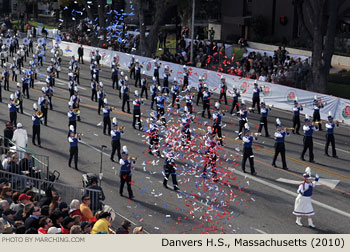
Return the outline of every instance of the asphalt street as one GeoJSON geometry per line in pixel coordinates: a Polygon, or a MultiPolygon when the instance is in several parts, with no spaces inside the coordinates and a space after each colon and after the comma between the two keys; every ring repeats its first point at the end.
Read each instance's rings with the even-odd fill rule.
{"type": "MultiPolygon", "coordinates": [[[[53,99],[53,110],[48,112],[48,127],[41,126],[42,149],[32,145],[31,141],[32,131],[31,115],[33,102],[37,102],[41,89],[45,84],[45,76],[40,77],[35,84],[35,89],[30,89],[30,99],[24,99],[24,114],[18,114],[17,121],[23,124],[29,135],[28,148],[36,153],[50,156],[50,170],[56,169],[61,172],[60,182],[78,186],[82,185],[82,174],[89,172],[98,173],[100,168],[100,145],[108,145],[103,154],[103,176],[102,186],[106,195],[105,203],[112,206],[118,214],[113,226],[118,226],[122,219],[127,218],[135,225],[143,225],[147,232],[154,233],[275,233],[350,233],[350,214],[349,210],[350,182],[349,162],[350,158],[350,146],[349,127],[342,125],[335,132],[338,159],[324,155],[325,131],[314,133],[314,144],[315,164],[300,160],[303,136],[291,134],[286,140],[286,150],[288,171],[271,166],[274,150],[274,137],[260,136],[254,146],[255,164],[257,176],[246,175],[241,171],[242,142],[238,138],[238,117],[225,114],[223,125],[224,147],[220,149],[219,173],[220,181],[216,184],[209,178],[205,179],[201,177],[201,156],[198,152],[203,142],[204,131],[213,121],[201,117],[202,107],[194,106],[197,117],[191,127],[193,131],[194,143],[192,152],[179,151],[177,161],[180,192],[176,193],[169,182],[170,189],[165,189],[162,184],[164,158],[153,157],[147,153],[148,148],[144,132],[132,128],[132,115],[121,111],[121,101],[116,90],[112,90],[111,71],[109,67],[102,67],[100,78],[108,95],[108,103],[117,108],[112,114],[118,118],[119,124],[126,127],[120,144],[127,145],[130,155],[138,158],[132,179],[135,199],[131,200],[119,196],[119,164],[110,161],[111,145],[111,137],[102,133],[102,115],[97,115],[97,104],[91,100],[89,61],[82,64],[80,73],[81,121],[77,123],[77,132],[83,133],[82,141],[79,145],[79,154],[78,171],[68,167],[69,145],[67,140],[68,124],[68,58],[62,57],[60,78],[56,80],[55,93],[53,99]],[[311,167],[313,175],[319,174],[321,178],[319,185],[314,189],[313,204],[316,214],[313,218],[316,228],[300,227],[295,224],[295,217],[292,213],[298,185],[303,179],[302,175],[307,166],[311,167]]],[[[162,131],[161,145],[164,145],[166,136],[177,138],[180,124],[178,112],[170,107],[167,112],[168,128],[162,131]]],[[[268,117],[270,135],[274,134],[276,117],[280,118],[284,127],[292,127],[292,113],[273,108],[268,117]]],[[[0,120],[4,127],[9,118],[7,105],[10,94],[15,92],[17,83],[10,81],[10,92],[2,90],[3,100],[0,106],[0,120]]],[[[259,124],[259,116],[256,112],[248,115],[250,128],[255,132],[259,124]]],[[[150,113],[150,101],[146,100],[142,108],[143,125],[147,129],[146,120],[150,113]]],[[[129,83],[133,93],[135,89],[133,79],[129,83]]],[[[211,108],[219,97],[215,95],[211,103],[211,108]]],[[[279,157],[277,163],[279,167],[283,166],[279,157]]],[[[41,73],[46,74],[45,66],[41,73]]],[[[229,105],[223,109],[230,109],[230,98],[229,105]]],[[[249,172],[249,161],[246,168],[249,172]]]]}

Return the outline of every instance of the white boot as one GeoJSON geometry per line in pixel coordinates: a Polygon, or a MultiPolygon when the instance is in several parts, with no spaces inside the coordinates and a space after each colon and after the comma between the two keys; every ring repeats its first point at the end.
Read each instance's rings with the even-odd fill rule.
{"type": "Polygon", "coordinates": [[[301,217],[297,217],[296,220],[296,224],[299,226],[303,226],[303,224],[301,222],[301,217]]]}
{"type": "Polygon", "coordinates": [[[308,218],[308,221],[309,227],[315,228],[315,225],[313,223],[312,218],[308,218]]]}

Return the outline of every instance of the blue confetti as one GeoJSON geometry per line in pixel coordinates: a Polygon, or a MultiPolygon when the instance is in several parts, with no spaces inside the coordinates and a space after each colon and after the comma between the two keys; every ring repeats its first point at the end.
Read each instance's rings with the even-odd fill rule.
{"type": "Polygon", "coordinates": [[[168,204],[164,204],[163,207],[166,208],[168,207],[168,204]]]}

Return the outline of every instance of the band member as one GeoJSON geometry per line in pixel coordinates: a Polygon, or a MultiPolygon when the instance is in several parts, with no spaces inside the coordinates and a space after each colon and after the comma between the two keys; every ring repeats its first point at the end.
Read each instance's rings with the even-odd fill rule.
{"type": "Polygon", "coordinates": [[[185,64],[183,67],[183,84],[182,91],[187,90],[188,84],[189,86],[189,73],[187,68],[185,64]]]}
{"type": "Polygon", "coordinates": [[[130,74],[130,79],[135,79],[135,56],[132,56],[131,58],[128,66],[130,74]],[[133,76],[134,78],[131,77],[133,76]]]}
{"type": "Polygon", "coordinates": [[[103,115],[103,134],[106,135],[106,129],[108,126],[108,130],[107,131],[109,136],[111,133],[111,126],[110,113],[112,110],[113,109],[109,106],[108,105],[107,98],[104,98],[103,115]]]}
{"type": "MultiPolygon", "coordinates": [[[[79,109],[81,100],[79,94],[79,92],[78,87],[75,87],[74,90],[74,94],[75,95],[71,96],[70,101],[72,103],[73,107],[73,109],[79,109]]],[[[77,113],[76,116],[78,121],[82,120],[80,118],[80,113],[77,113]]]]}
{"type": "Polygon", "coordinates": [[[223,142],[222,131],[222,118],[225,114],[220,111],[220,103],[218,102],[216,102],[214,107],[215,107],[216,110],[213,115],[213,130],[212,132],[215,136],[217,133],[218,138],[220,142],[220,145],[223,146],[223,142]]]}
{"type": "Polygon", "coordinates": [[[225,105],[227,105],[227,94],[226,96],[227,88],[226,81],[224,77],[225,76],[221,76],[220,92],[219,102],[221,103],[221,100],[223,96],[225,100],[225,105]]]}
{"type": "Polygon", "coordinates": [[[0,76],[0,102],[2,102],[2,84],[3,80],[2,76],[0,76]]]}
{"type": "Polygon", "coordinates": [[[154,110],[153,105],[155,101],[155,98],[157,94],[157,90],[156,77],[153,77],[152,80],[152,84],[150,88],[151,96],[151,109],[154,110]]]}
{"type": "Polygon", "coordinates": [[[297,96],[294,101],[293,114],[293,126],[294,130],[292,131],[294,135],[295,133],[299,135],[300,135],[299,131],[300,127],[300,111],[304,110],[302,106],[298,104],[298,101],[297,96]]]}
{"type": "Polygon", "coordinates": [[[242,169],[245,174],[246,172],[245,168],[246,160],[249,159],[251,172],[252,175],[257,175],[257,173],[254,168],[254,156],[253,152],[252,147],[253,140],[257,140],[257,138],[252,136],[251,136],[249,127],[247,123],[246,123],[244,127],[245,128],[244,132],[245,131],[243,138],[243,150],[242,169]]]}
{"type": "Polygon", "coordinates": [[[34,103],[33,106],[34,113],[32,115],[32,120],[33,124],[32,129],[33,130],[32,137],[32,141],[33,145],[36,145],[35,140],[36,136],[37,138],[38,146],[41,147],[40,129],[41,120],[42,122],[43,118],[42,119],[43,114],[42,113],[38,111],[38,107],[36,103],[34,103]]]}
{"type": "Polygon", "coordinates": [[[191,137],[191,133],[190,126],[192,121],[193,121],[192,117],[188,112],[186,107],[185,110],[185,115],[181,120],[182,124],[181,127],[181,132],[182,146],[185,148],[190,149],[191,137]]]}
{"type": "Polygon", "coordinates": [[[125,146],[123,146],[122,158],[121,158],[119,162],[121,166],[120,171],[120,188],[119,192],[120,196],[123,196],[123,192],[124,184],[126,183],[129,196],[129,200],[130,199],[134,198],[133,192],[131,186],[131,181],[132,175],[131,170],[135,168],[131,166],[133,165],[131,164],[136,164],[136,161],[134,160],[129,159],[127,147],[125,146]]]}
{"type": "Polygon", "coordinates": [[[4,82],[4,90],[10,91],[9,90],[9,70],[8,72],[6,65],[5,67],[2,74],[4,82]]]}
{"type": "Polygon", "coordinates": [[[136,59],[135,68],[135,87],[136,87],[140,86],[141,88],[141,72],[142,64],[141,66],[138,60],[139,59],[136,59]]]}
{"type": "Polygon", "coordinates": [[[78,143],[80,139],[81,141],[79,134],[74,134],[74,132],[71,132],[69,137],[68,139],[70,146],[70,155],[69,159],[68,166],[71,167],[71,162],[74,156],[74,161],[75,169],[78,170],[78,143]]]}
{"type": "Polygon", "coordinates": [[[296,219],[296,224],[299,226],[304,226],[301,222],[301,220],[302,216],[306,216],[308,219],[308,225],[313,228],[315,228],[315,225],[313,223],[312,218],[311,216],[315,214],[312,206],[311,195],[312,197],[313,187],[315,187],[316,186],[319,179],[319,175],[317,174],[316,173],[315,180],[316,181],[312,181],[311,172],[311,170],[308,166],[305,173],[303,174],[304,178],[304,182],[300,184],[297,191],[298,195],[296,198],[294,208],[293,214],[297,216],[296,219]]]}
{"type": "Polygon", "coordinates": [[[158,125],[154,122],[152,122],[149,127],[147,139],[149,139],[149,154],[153,155],[153,146],[155,149],[157,157],[158,156],[160,156],[159,145],[159,140],[158,125]]]}
{"type": "Polygon", "coordinates": [[[255,109],[255,105],[257,105],[258,112],[260,115],[260,92],[262,91],[261,87],[258,87],[258,84],[257,80],[255,80],[254,85],[253,91],[252,104],[252,108],[255,109]]]}
{"type": "Polygon", "coordinates": [[[236,109],[237,113],[240,110],[239,105],[239,97],[241,96],[239,90],[238,92],[237,88],[233,88],[233,98],[232,105],[230,113],[232,116],[233,114],[234,109],[236,109]]]}
{"type": "Polygon", "coordinates": [[[54,63],[52,63],[53,58],[52,60],[51,58],[51,64],[48,68],[47,66],[47,79],[49,80],[50,86],[55,86],[55,72],[54,63]]]}
{"type": "MultiPolygon", "coordinates": [[[[318,97],[316,96],[315,95],[313,102],[313,108],[314,112],[313,113],[313,122],[321,122],[320,113],[320,109],[324,107],[324,104],[316,98],[318,97]]],[[[319,127],[319,130],[322,131],[322,124],[320,123],[318,123],[319,127]]]]}
{"type": "Polygon", "coordinates": [[[12,81],[18,82],[17,81],[17,72],[18,74],[17,70],[18,72],[15,60],[11,65],[10,68],[12,71],[12,81]]]}
{"type": "Polygon", "coordinates": [[[163,86],[162,93],[165,93],[167,96],[169,93],[169,78],[171,75],[170,71],[170,67],[167,65],[166,64],[164,68],[163,81],[163,86]]]}
{"type": "Polygon", "coordinates": [[[275,153],[273,159],[272,165],[275,167],[277,167],[275,162],[280,152],[282,161],[283,169],[288,170],[286,162],[285,153],[285,146],[284,142],[285,140],[285,136],[289,136],[289,134],[288,129],[284,130],[283,130],[281,126],[281,122],[278,117],[276,120],[276,131],[274,135],[275,139],[275,153]]]}
{"type": "Polygon", "coordinates": [[[46,90],[44,86],[42,89],[42,97],[41,95],[38,99],[38,104],[40,107],[43,114],[44,121],[44,125],[47,126],[47,120],[48,112],[49,100],[46,94],[46,90]]]}
{"type": "Polygon", "coordinates": [[[204,85],[203,100],[203,104],[202,117],[205,117],[205,112],[207,109],[208,115],[208,119],[212,118],[211,117],[210,108],[210,100],[212,97],[211,98],[211,93],[208,89],[207,85],[205,83],[204,85]]]}
{"type": "Polygon", "coordinates": [[[71,124],[74,128],[74,133],[76,133],[77,125],[76,121],[77,119],[75,111],[73,107],[73,103],[70,100],[69,104],[68,102],[69,110],[67,114],[69,122],[68,124],[69,128],[70,128],[71,124]]]}
{"type": "Polygon", "coordinates": [[[188,112],[191,114],[192,114],[193,108],[193,100],[192,102],[193,97],[190,92],[191,91],[189,87],[186,91],[187,93],[185,97],[186,105],[184,105],[188,108],[188,112]]]}
{"type": "Polygon", "coordinates": [[[120,142],[121,136],[125,132],[118,127],[117,119],[115,116],[112,121],[112,128],[111,133],[112,141],[111,143],[112,147],[112,151],[111,156],[110,158],[113,163],[114,161],[114,156],[116,151],[117,151],[118,159],[119,161],[121,158],[121,146],[120,142]]]}
{"type": "Polygon", "coordinates": [[[10,123],[14,126],[16,126],[17,122],[17,108],[14,97],[15,98],[14,94],[11,94],[10,97],[10,103],[8,105],[9,111],[10,123]]]}
{"type": "MultiPolygon", "coordinates": [[[[175,105],[175,102],[178,101],[179,101],[179,88],[178,83],[176,78],[174,78],[174,82],[171,88],[172,100],[172,107],[176,106],[175,105]]],[[[177,102],[177,106],[179,110],[180,108],[180,102],[177,102]]]]}
{"type": "Polygon", "coordinates": [[[80,47],[78,49],[78,60],[79,64],[81,59],[81,63],[84,64],[83,57],[84,53],[84,49],[82,44],[80,44],[80,47]]]}
{"type": "Polygon", "coordinates": [[[96,79],[92,78],[91,83],[91,101],[95,100],[96,103],[97,101],[97,91],[98,81],[97,83],[96,79]]]}
{"type": "Polygon", "coordinates": [[[119,69],[118,64],[116,64],[112,63],[112,74],[111,79],[112,77],[112,86],[113,90],[114,88],[119,89],[118,86],[118,77],[119,69]]]}
{"type": "Polygon", "coordinates": [[[304,161],[305,161],[304,156],[308,148],[309,150],[309,161],[313,163],[316,161],[314,161],[313,146],[313,139],[312,134],[313,136],[313,131],[318,131],[318,127],[313,126],[318,124],[317,123],[313,123],[313,125],[311,125],[311,122],[308,116],[309,115],[305,115],[305,124],[303,127],[304,133],[303,146],[304,144],[303,150],[301,155],[301,159],[304,161]]]}
{"type": "Polygon", "coordinates": [[[247,117],[248,111],[246,110],[246,106],[244,101],[242,101],[240,110],[237,114],[240,116],[239,125],[239,138],[242,139],[242,130],[244,129],[244,125],[245,125],[247,121],[247,117]]]}
{"type": "Polygon", "coordinates": [[[17,111],[18,113],[20,108],[21,114],[23,114],[23,96],[24,96],[22,92],[21,91],[21,87],[20,83],[17,83],[17,91],[15,93],[15,99],[19,101],[19,103],[17,107],[17,111]]]}
{"type": "Polygon", "coordinates": [[[154,75],[153,75],[156,79],[158,86],[160,86],[159,73],[159,71],[161,63],[158,63],[158,59],[155,59],[154,62],[154,75]]]}
{"type": "Polygon", "coordinates": [[[162,94],[161,91],[161,87],[158,87],[158,94],[156,98],[155,97],[157,109],[157,120],[159,120],[161,116],[163,116],[165,113],[164,106],[165,108],[165,98],[162,94]]]}
{"type": "Polygon", "coordinates": [[[71,71],[68,75],[69,77],[69,81],[68,85],[70,96],[70,97],[74,95],[74,94],[75,83],[73,77],[74,76],[72,72],[71,71]]]}
{"type": "Polygon", "coordinates": [[[175,156],[173,152],[172,151],[166,154],[166,158],[164,162],[164,173],[163,186],[166,188],[168,188],[167,184],[170,174],[172,177],[172,179],[174,191],[178,191],[179,189],[177,180],[176,175],[176,171],[175,156]]]}
{"type": "Polygon", "coordinates": [[[128,84],[128,78],[129,77],[125,76],[124,84],[121,89],[122,95],[123,95],[122,106],[122,111],[125,112],[124,108],[125,106],[126,103],[127,105],[127,113],[130,113],[130,102],[129,104],[130,96],[129,94],[130,92],[128,84]]]}
{"type": "Polygon", "coordinates": [[[339,122],[337,121],[334,123],[332,115],[331,115],[329,111],[328,120],[328,121],[325,126],[327,131],[326,134],[326,138],[325,153],[328,157],[329,156],[328,152],[328,148],[330,143],[332,144],[332,156],[335,158],[337,158],[335,146],[334,129],[339,127],[339,122]]]}
{"type": "MultiPolygon", "coordinates": [[[[55,55],[53,62],[54,66],[54,70],[56,74],[56,76],[59,80],[59,74],[61,70],[60,61],[59,59],[61,58],[57,58],[55,55]]],[[[78,82],[79,84],[79,77],[78,78],[77,76],[78,82]]],[[[79,74],[78,72],[78,77],[79,75],[79,74]]]]}
{"type": "Polygon", "coordinates": [[[148,90],[148,85],[147,78],[145,74],[145,71],[143,71],[143,77],[141,81],[141,98],[143,98],[143,94],[144,92],[147,100],[148,100],[148,93],[147,88],[148,90]]]}
{"type": "Polygon", "coordinates": [[[99,52],[99,49],[96,49],[96,53],[95,53],[97,65],[100,65],[101,58],[102,58],[99,52]]]}
{"type": "Polygon", "coordinates": [[[217,143],[215,139],[215,134],[213,133],[211,134],[209,134],[207,139],[206,140],[206,148],[204,160],[204,165],[202,177],[206,178],[207,168],[210,166],[213,179],[214,182],[218,182],[217,171],[217,156],[218,158],[217,151],[217,143]]]}
{"type": "Polygon", "coordinates": [[[197,94],[197,100],[196,104],[198,107],[199,103],[200,98],[201,99],[203,103],[203,95],[204,89],[202,77],[200,75],[199,79],[199,83],[197,89],[198,93],[197,94]]]}
{"type": "Polygon", "coordinates": [[[135,90],[135,100],[133,102],[133,128],[136,129],[136,125],[138,126],[139,130],[142,130],[141,117],[141,104],[143,104],[143,102],[144,101],[140,100],[139,95],[137,90],[135,90]]]}
{"type": "Polygon", "coordinates": [[[271,109],[270,107],[266,107],[266,105],[264,101],[261,101],[261,112],[260,123],[258,131],[258,133],[261,133],[263,126],[265,129],[265,136],[268,137],[270,136],[268,132],[267,118],[268,114],[268,113],[271,109]]]}
{"type": "Polygon", "coordinates": [[[100,116],[100,111],[103,106],[103,101],[106,96],[106,95],[103,89],[103,84],[101,81],[99,84],[99,91],[97,92],[98,106],[98,113],[100,116]]]}
{"type": "Polygon", "coordinates": [[[50,110],[54,109],[53,108],[52,98],[54,93],[54,88],[51,86],[49,81],[47,79],[46,82],[46,96],[47,96],[49,100],[50,110]]]}
{"type": "Polygon", "coordinates": [[[124,81],[125,77],[127,77],[126,75],[124,78],[124,73],[122,70],[121,75],[121,77],[118,84],[119,96],[120,99],[122,99],[122,94],[121,89],[124,85],[124,81]]]}
{"type": "Polygon", "coordinates": [[[32,66],[31,65],[29,70],[28,68],[28,75],[30,82],[30,87],[33,88],[34,88],[34,81],[36,78],[35,65],[34,67],[32,66]]]}

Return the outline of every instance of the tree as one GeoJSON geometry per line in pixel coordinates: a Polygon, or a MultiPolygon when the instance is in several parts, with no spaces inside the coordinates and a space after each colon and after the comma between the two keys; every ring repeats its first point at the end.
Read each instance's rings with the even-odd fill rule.
{"type": "Polygon", "coordinates": [[[295,0],[294,3],[296,6],[298,15],[298,19],[304,36],[312,43],[312,62],[310,79],[307,86],[308,89],[317,92],[326,93],[329,72],[331,65],[331,61],[334,51],[334,47],[337,24],[342,15],[350,8],[350,1],[346,0],[335,0],[331,1],[323,0],[295,0]]]}
{"type": "Polygon", "coordinates": [[[160,30],[161,24],[165,17],[165,15],[168,9],[175,4],[176,1],[172,0],[154,0],[154,5],[155,9],[153,21],[146,41],[146,36],[145,13],[148,9],[148,5],[150,1],[142,0],[137,0],[136,3],[137,9],[137,13],[139,17],[140,35],[140,43],[141,55],[147,57],[151,57],[155,55],[157,47],[159,30],[160,30]]]}

